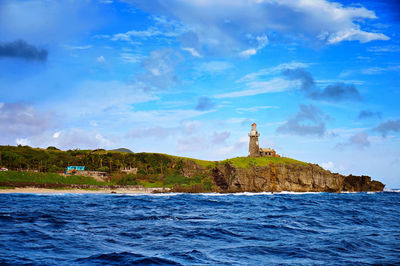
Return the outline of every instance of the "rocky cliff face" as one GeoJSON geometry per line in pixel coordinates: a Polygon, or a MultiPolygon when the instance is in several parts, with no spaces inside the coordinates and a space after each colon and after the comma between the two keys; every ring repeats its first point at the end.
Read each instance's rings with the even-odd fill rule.
{"type": "MultiPolygon", "coordinates": [[[[271,191],[275,192],[282,191],[309,192],[338,192],[347,191],[351,192],[370,191],[382,191],[385,185],[380,182],[376,181],[371,181],[371,178],[367,176],[345,176],[328,171],[315,164],[300,165],[296,164],[289,165],[285,164],[271,164],[268,166],[255,166],[251,165],[247,168],[238,168],[228,163],[216,166],[207,172],[212,178],[217,191],[223,192],[225,191],[229,192],[250,191],[254,192],[271,191]]],[[[191,171],[190,175],[195,171],[191,165],[191,171]]],[[[205,169],[195,169],[204,173],[205,169]]]]}

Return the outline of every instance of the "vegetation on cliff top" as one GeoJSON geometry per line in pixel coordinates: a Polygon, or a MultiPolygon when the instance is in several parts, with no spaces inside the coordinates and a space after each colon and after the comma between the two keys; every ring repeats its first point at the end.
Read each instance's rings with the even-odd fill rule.
{"type": "Polygon", "coordinates": [[[267,166],[271,164],[283,164],[287,165],[291,164],[300,165],[308,165],[308,163],[307,163],[293,159],[284,157],[259,157],[255,158],[243,157],[235,157],[237,158],[227,159],[219,163],[224,164],[229,163],[232,165],[238,168],[248,168],[252,165],[257,166],[267,166]]]}

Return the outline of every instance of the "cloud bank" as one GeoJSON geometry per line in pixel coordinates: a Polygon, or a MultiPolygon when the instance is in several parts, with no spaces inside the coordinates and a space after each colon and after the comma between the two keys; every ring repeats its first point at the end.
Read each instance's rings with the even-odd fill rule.
{"type": "Polygon", "coordinates": [[[23,103],[0,103],[0,123],[1,127],[0,134],[0,138],[3,142],[7,142],[8,139],[13,141],[17,138],[21,138],[29,136],[37,135],[42,133],[53,126],[55,113],[53,112],[40,112],[30,105],[23,103]]]}
{"type": "Polygon", "coordinates": [[[321,110],[316,107],[312,105],[305,105],[301,104],[299,112],[295,114],[295,116],[286,121],[284,124],[277,128],[277,133],[280,133],[292,135],[301,135],[299,136],[310,135],[323,136],[326,132],[325,121],[329,119],[329,116],[325,115],[321,110]]]}
{"type": "Polygon", "coordinates": [[[398,120],[389,120],[378,125],[374,130],[378,132],[384,137],[385,137],[391,132],[400,132],[400,119],[398,120]]]}
{"type": "Polygon", "coordinates": [[[0,43],[0,58],[3,57],[17,58],[24,59],[30,61],[36,61],[43,62],[47,60],[48,51],[44,49],[39,49],[23,40],[16,40],[18,41],[0,43]]]}
{"type": "Polygon", "coordinates": [[[134,0],[124,0],[146,11],[176,19],[185,24],[189,30],[181,37],[182,45],[186,48],[192,48],[201,53],[216,53],[235,54],[246,57],[252,56],[269,43],[268,34],[274,32],[282,35],[290,35],[300,39],[310,40],[314,42],[326,44],[334,44],[346,41],[358,41],[363,43],[375,40],[388,40],[389,37],[381,33],[363,30],[362,21],[368,19],[377,19],[376,13],[361,6],[344,6],[339,3],[322,0],[307,1],[293,0],[256,0],[216,1],[212,0],[194,1],[172,0],[167,2],[159,0],[144,1],[134,0]]]}

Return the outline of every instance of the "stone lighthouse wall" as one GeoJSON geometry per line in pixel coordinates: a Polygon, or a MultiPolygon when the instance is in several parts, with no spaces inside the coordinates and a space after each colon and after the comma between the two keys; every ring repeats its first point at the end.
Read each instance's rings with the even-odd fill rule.
{"type": "Polygon", "coordinates": [[[260,156],[259,147],[258,137],[257,135],[255,136],[250,136],[249,149],[249,157],[258,157],[260,156]]]}
{"type": "Polygon", "coordinates": [[[257,132],[257,128],[255,123],[253,123],[249,135],[250,139],[249,146],[249,157],[259,157],[260,155],[258,137],[259,137],[259,133],[257,132]]]}

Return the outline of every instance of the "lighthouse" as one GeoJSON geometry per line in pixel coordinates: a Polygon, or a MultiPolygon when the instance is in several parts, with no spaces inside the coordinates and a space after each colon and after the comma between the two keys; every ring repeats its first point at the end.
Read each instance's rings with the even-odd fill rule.
{"type": "Polygon", "coordinates": [[[249,157],[259,157],[260,155],[259,143],[258,138],[260,135],[257,131],[257,127],[255,123],[254,122],[251,126],[251,130],[249,134],[248,134],[250,138],[249,147],[249,157]]]}

